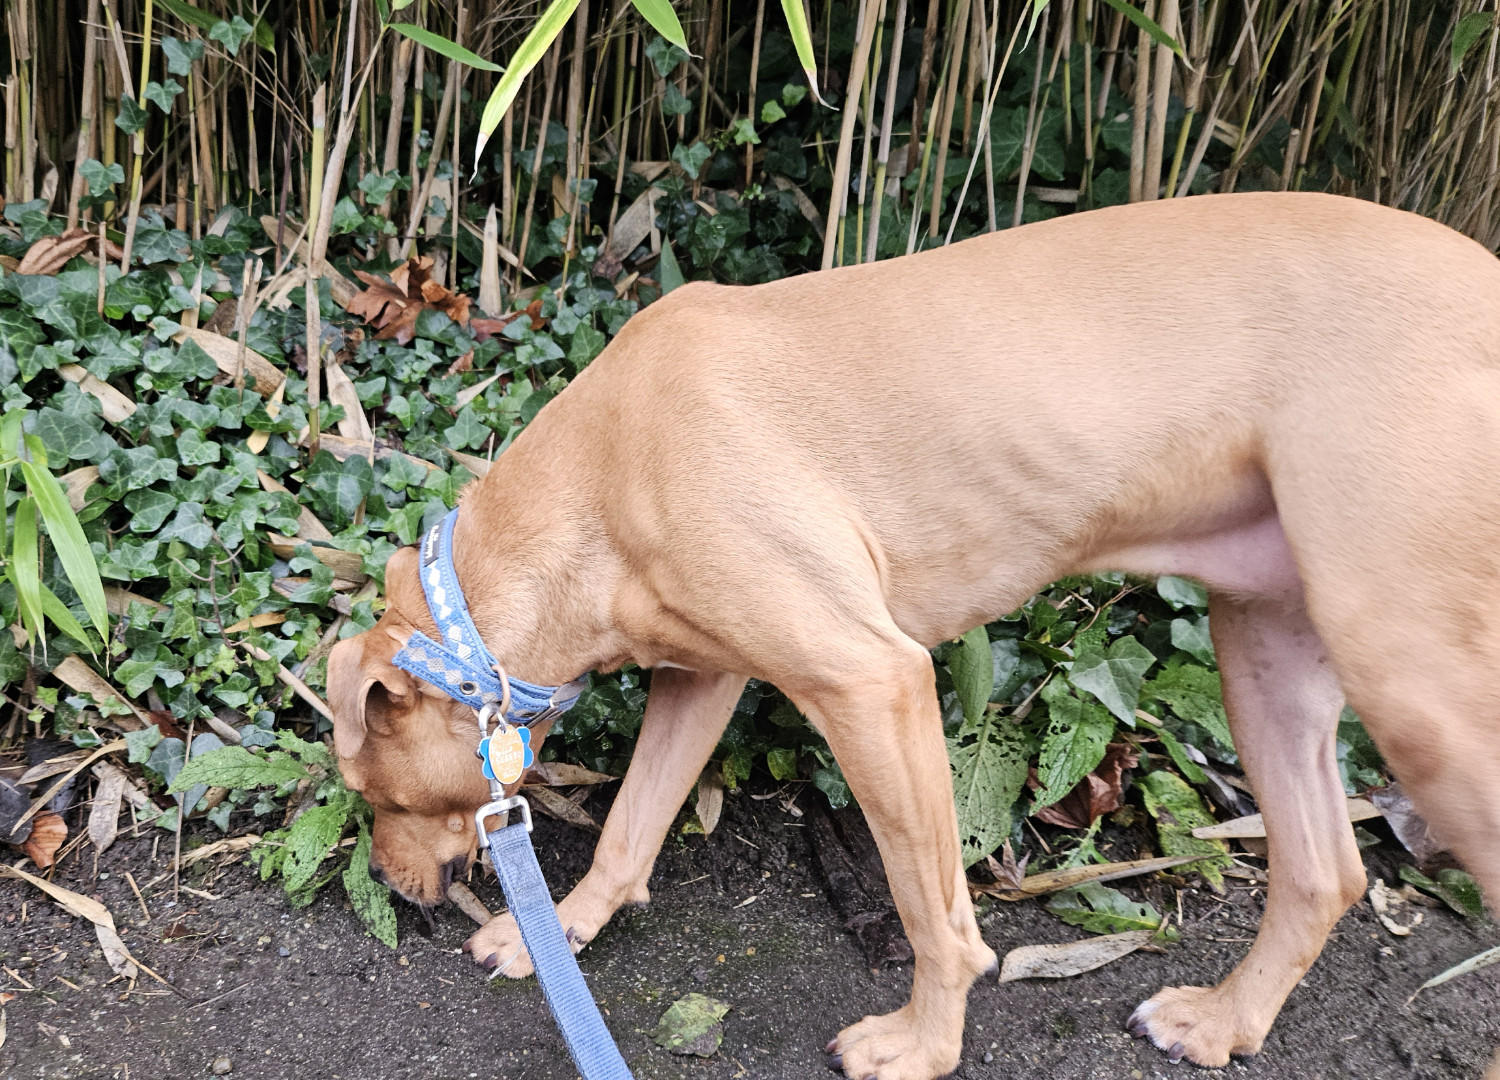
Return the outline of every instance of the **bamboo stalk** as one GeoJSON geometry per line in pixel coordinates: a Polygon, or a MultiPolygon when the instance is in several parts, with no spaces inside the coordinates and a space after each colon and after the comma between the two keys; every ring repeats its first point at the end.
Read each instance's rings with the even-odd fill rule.
{"type": "MultiPolygon", "coordinates": [[[[1133,117],[1129,181],[1129,201],[1138,202],[1144,200],[1146,140],[1150,91],[1150,76],[1151,38],[1143,28],[1138,30],[1133,79],[1133,117]]],[[[1155,8],[1154,0],[1145,0],[1145,12],[1148,18],[1153,17],[1155,8]]]]}
{"type": "MultiPolygon", "coordinates": [[[[1143,173],[1141,195],[1142,201],[1153,201],[1159,197],[1167,115],[1170,98],[1174,53],[1166,45],[1158,43],[1155,47],[1155,69],[1152,81],[1152,106],[1143,173]]],[[[1176,38],[1178,32],[1179,0],[1161,0],[1160,9],[1163,13],[1160,24],[1164,32],[1176,38]]],[[[1139,74],[1144,77],[1144,69],[1139,74]]]]}
{"type": "Polygon", "coordinates": [[[833,266],[839,235],[839,220],[843,215],[847,199],[854,126],[857,119],[859,96],[873,43],[876,19],[874,10],[879,0],[862,0],[860,26],[855,50],[851,63],[849,80],[844,101],[840,136],[833,175],[833,182],[825,231],[822,268],[826,270],[833,266]]]}
{"type": "MultiPolygon", "coordinates": [[[[130,201],[121,258],[121,273],[129,272],[136,229],[142,197],[142,173],[145,148],[145,126],[135,133],[132,140],[132,153],[133,159],[130,201]]],[[[151,45],[151,29],[154,10],[154,0],[144,0],[141,64],[141,73],[138,85],[143,91],[149,81],[151,45]]],[[[144,107],[138,98],[137,105],[144,107]]]]}
{"type": "MultiPolygon", "coordinates": [[[[321,353],[321,339],[319,279],[320,264],[314,241],[305,270],[305,346],[307,365],[307,394],[310,446],[315,454],[320,441],[321,353]]],[[[323,181],[326,128],[326,85],[320,84],[314,94],[312,109],[312,158],[310,168],[307,222],[320,222],[323,181]]]]}
{"type": "MultiPolygon", "coordinates": [[[[759,115],[757,107],[757,88],[765,10],[765,0],[756,0],[756,8],[749,75],[748,98],[748,109],[752,124],[756,122],[759,115]]],[[[745,149],[745,184],[747,188],[753,182],[754,168],[754,143],[747,143],[745,149]]],[[[905,0],[899,0],[904,11],[905,0]]],[[[889,118],[885,123],[889,126],[889,118]]]]}
{"type": "Polygon", "coordinates": [[[948,68],[947,92],[943,101],[941,118],[938,123],[935,147],[936,157],[929,213],[928,236],[935,240],[939,233],[948,151],[969,21],[968,12],[971,0],[958,0],[951,24],[954,28],[948,68]]]}
{"type": "MultiPolygon", "coordinates": [[[[874,204],[870,217],[868,234],[865,246],[864,262],[876,261],[890,151],[893,132],[896,93],[899,79],[907,14],[907,0],[897,0],[891,56],[889,61],[877,159],[874,189],[874,204]]],[[[911,142],[915,143],[914,133],[911,142]]]]}
{"type": "Polygon", "coordinates": [[[517,269],[518,275],[525,272],[525,261],[532,224],[532,209],[545,148],[547,127],[549,123],[561,47],[560,36],[549,52],[544,62],[545,80],[541,118],[538,128],[538,136],[523,213],[522,235],[517,255],[518,265],[517,269]]]}
{"type": "Polygon", "coordinates": [[[97,133],[94,123],[94,113],[98,60],[98,34],[93,22],[97,0],[84,0],[84,15],[83,19],[84,39],[83,78],[75,160],[67,211],[67,228],[71,230],[79,225],[80,203],[86,181],[79,168],[84,161],[94,156],[97,133]]]}
{"type": "Polygon", "coordinates": [[[917,86],[912,105],[912,118],[906,158],[906,173],[910,174],[917,166],[919,149],[916,134],[923,126],[927,94],[929,89],[937,41],[941,0],[929,0],[926,24],[924,31],[921,56],[919,65],[917,86]]]}

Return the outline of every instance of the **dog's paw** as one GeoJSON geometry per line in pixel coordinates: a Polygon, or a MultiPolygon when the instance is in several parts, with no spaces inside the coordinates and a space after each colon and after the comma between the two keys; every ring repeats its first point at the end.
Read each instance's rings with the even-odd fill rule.
{"type": "MultiPolygon", "coordinates": [[[[522,941],[518,925],[509,913],[494,917],[463,944],[462,948],[482,967],[496,975],[517,979],[525,978],[534,974],[533,965],[522,941]]],[[[589,939],[570,926],[566,933],[575,956],[589,939]]]]}
{"type": "Polygon", "coordinates": [[[1258,1053],[1266,1033],[1265,1029],[1255,1030],[1234,1004],[1226,1000],[1217,988],[1195,987],[1165,988],[1138,1006],[1126,1023],[1127,1030],[1136,1037],[1147,1037],[1174,1062],[1186,1059],[1200,1066],[1219,1067],[1227,1065],[1231,1055],[1241,1056],[1258,1053]]]}
{"type": "Polygon", "coordinates": [[[961,1051],[961,1033],[950,1035],[923,1028],[909,1004],[900,1010],[880,1016],[869,1016],[842,1031],[826,1048],[831,1068],[840,1069],[852,1080],[928,1080],[947,1075],[958,1065],[961,1051]]]}

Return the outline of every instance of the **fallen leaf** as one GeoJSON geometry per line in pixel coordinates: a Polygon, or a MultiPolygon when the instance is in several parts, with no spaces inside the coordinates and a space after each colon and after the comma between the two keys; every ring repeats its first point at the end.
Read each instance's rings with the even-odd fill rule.
{"type": "Polygon", "coordinates": [[[94,924],[97,937],[105,958],[112,970],[128,979],[136,976],[138,967],[167,985],[164,980],[134,959],[117,933],[112,915],[102,903],[13,867],[0,865],[0,876],[8,876],[30,883],[50,896],[69,912],[94,924]]]}
{"type": "MultiPolygon", "coordinates": [[[[74,228],[56,236],[43,237],[34,242],[17,265],[15,272],[24,275],[55,275],[73,258],[90,250],[98,254],[98,236],[80,228],[74,228]]],[[[117,260],[123,256],[123,251],[111,242],[106,242],[106,257],[117,260]]]]}
{"type": "Polygon", "coordinates": [[[1445,848],[1432,834],[1425,820],[1416,809],[1398,782],[1386,787],[1369,792],[1369,800],[1379,811],[1398,839],[1416,859],[1419,865],[1426,865],[1445,848]]]}
{"type": "Polygon", "coordinates": [[[101,777],[91,804],[87,825],[87,833],[97,852],[102,853],[109,848],[116,838],[118,821],[128,780],[124,773],[116,770],[101,777]]]}
{"type": "Polygon", "coordinates": [[[600,827],[588,813],[556,791],[547,787],[538,786],[523,790],[527,797],[531,799],[537,808],[548,815],[576,826],[596,833],[601,831],[600,827]]]}
{"type": "MultiPolygon", "coordinates": [[[[1191,834],[1198,839],[1245,839],[1264,838],[1266,834],[1264,822],[1261,813],[1246,816],[1194,829],[1191,834]]],[[[1381,816],[1381,812],[1368,800],[1361,798],[1347,799],[1347,812],[1351,823],[1381,816]]]]}
{"type": "MultiPolygon", "coordinates": [[[[1136,766],[1139,761],[1138,751],[1128,743],[1112,743],[1107,746],[1104,759],[1096,769],[1082,780],[1062,799],[1043,808],[1034,815],[1040,821],[1065,828],[1082,829],[1089,827],[1096,819],[1119,808],[1123,801],[1123,779],[1125,771],[1136,766]]],[[[1033,778],[1030,782],[1034,788],[1038,782],[1033,778]]]]}
{"type": "Polygon", "coordinates": [[[724,785],[721,770],[711,765],[701,773],[697,789],[696,814],[706,836],[712,834],[721,817],[724,798],[724,785]]]}
{"type": "Polygon", "coordinates": [[[1150,941],[1154,932],[1149,929],[1100,936],[1062,944],[1022,946],[1008,952],[1003,961],[998,982],[1005,983],[1027,978],[1065,978],[1093,970],[1135,951],[1150,941]]]}
{"type": "Polygon", "coordinates": [[[1141,930],[1162,935],[1165,940],[1176,941],[1178,932],[1165,924],[1163,917],[1150,902],[1134,902],[1118,891],[1094,881],[1059,893],[1048,902],[1047,909],[1071,925],[1080,926],[1095,933],[1112,934],[1141,930]]]}
{"type": "Polygon", "coordinates": [[[529,769],[526,775],[525,783],[529,785],[539,785],[551,787],[583,786],[614,782],[620,778],[608,774],[597,772],[578,765],[555,761],[553,762],[538,762],[529,769]]]}
{"type": "Polygon", "coordinates": [[[452,291],[430,278],[434,260],[428,256],[411,256],[407,262],[391,271],[389,282],[369,272],[355,270],[355,274],[368,287],[347,301],[344,308],[377,328],[376,339],[395,340],[402,345],[407,345],[415,334],[415,324],[422,311],[431,308],[439,311],[462,326],[468,326],[470,301],[467,296],[452,291]]]}
{"type": "Polygon", "coordinates": [[[1399,868],[1400,879],[1439,899],[1453,910],[1467,918],[1478,919],[1484,915],[1484,902],[1478,885],[1473,877],[1464,871],[1456,868],[1446,868],[1436,871],[1435,878],[1429,878],[1414,866],[1404,865],[1399,868]]]}
{"type": "Polygon", "coordinates": [[[55,854],[67,838],[68,832],[67,825],[61,816],[48,810],[35,815],[29,836],[21,848],[39,869],[46,869],[52,866],[55,854]]]}
{"type": "Polygon", "coordinates": [[[1408,1005],[1424,990],[1440,985],[1452,979],[1500,962],[1500,945],[1480,953],[1448,969],[1422,984],[1407,1001],[1408,1005]]]}
{"type": "Polygon", "coordinates": [[[661,1017],[651,1037],[658,1045],[676,1054],[709,1057],[717,1051],[722,1041],[723,1031],[721,1021],[731,1008],[728,1004],[698,993],[690,993],[674,1002],[661,1017]]]}
{"type": "Polygon", "coordinates": [[[1029,853],[1018,863],[1015,857],[1010,840],[1006,840],[1002,849],[1002,859],[997,861],[992,854],[986,857],[986,865],[993,877],[996,885],[1004,889],[1013,890],[1024,890],[1025,868],[1030,858],[1029,853]]]}
{"type": "Polygon", "coordinates": [[[1412,929],[1423,921],[1423,915],[1417,912],[1410,924],[1399,923],[1392,917],[1396,908],[1405,904],[1405,899],[1397,892],[1388,888],[1383,881],[1377,879],[1369,891],[1369,897],[1372,908],[1377,918],[1388,931],[1395,936],[1402,937],[1410,936],[1412,929]]]}
{"type": "Polygon", "coordinates": [[[1175,773],[1162,769],[1140,777],[1136,786],[1142,793],[1147,810],[1156,821],[1159,846],[1165,855],[1198,855],[1200,860],[1191,866],[1216,890],[1222,890],[1222,869],[1230,864],[1227,845],[1221,840],[1204,840],[1193,835],[1193,829],[1213,824],[1214,819],[1197,792],[1175,773]]]}
{"type": "Polygon", "coordinates": [[[1089,865],[1044,872],[1024,878],[1018,889],[993,885],[970,884],[974,891],[1007,901],[1017,901],[1032,898],[1090,882],[1101,883],[1168,869],[1195,861],[1197,856],[1185,855],[1089,865]]]}

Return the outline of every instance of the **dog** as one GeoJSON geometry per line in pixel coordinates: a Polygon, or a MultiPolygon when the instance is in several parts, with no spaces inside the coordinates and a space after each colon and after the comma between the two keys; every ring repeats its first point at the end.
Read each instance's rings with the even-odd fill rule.
{"type": "MultiPolygon", "coordinates": [[[[1271,881],[1260,932],[1246,958],[1218,987],[1168,987],[1137,1007],[1127,1025],[1173,1057],[1213,1067],[1258,1050],[1281,1006],[1366,883],[1335,761],[1335,721],[1348,701],[1423,814],[1494,899],[1500,896],[1500,687],[1490,667],[1500,650],[1500,263],[1479,245],[1436,222],[1375,204],[1320,194],[1244,193],[1137,204],[1065,216],[902,258],[740,288],[692,282],[644,309],[461,497],[455,561],[480,635],[510,675],[549,685],[630,662],[654,670],[640,738],[587,874],[557,909],[578,950],[626,903],[645,903],[656,852],[717,743],[748,676],[774,683],[827,740],[874,833],[915,959],[910,1003],[846,1027],[828,1045],[831,1065],[860,1080],[931,1080],[959,1064],[967,989],[997,961],[978,930],[963,871],[930,647],[1013,610],[1053,579],[1108,570],[1203,580],[1235,746],[1265,815],[1271,881]]],[[[389,662],[414,629],[434,633],[409,547],[389,558],[383,618],[332,650],[327,674],[340,769],[375,808],[372,866],[405,898],[432,906],[474,855],[473,811],[489,797],[476,763],[473,713],[389,662]]],[[[531,973],[514,921],[502,915],[465,944],[478,962],[517,978],[531,973]]]]}

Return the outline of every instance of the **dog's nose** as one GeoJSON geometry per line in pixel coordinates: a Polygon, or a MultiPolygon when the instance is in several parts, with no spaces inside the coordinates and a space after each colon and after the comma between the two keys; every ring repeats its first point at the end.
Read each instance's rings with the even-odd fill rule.
{"type": "Polygon", "coordinates": [[[369,865],[369,873],[371,878],[378,883],[389,887],[389,883],[386,877],[385,871],[372,860],[369,865]]]}

